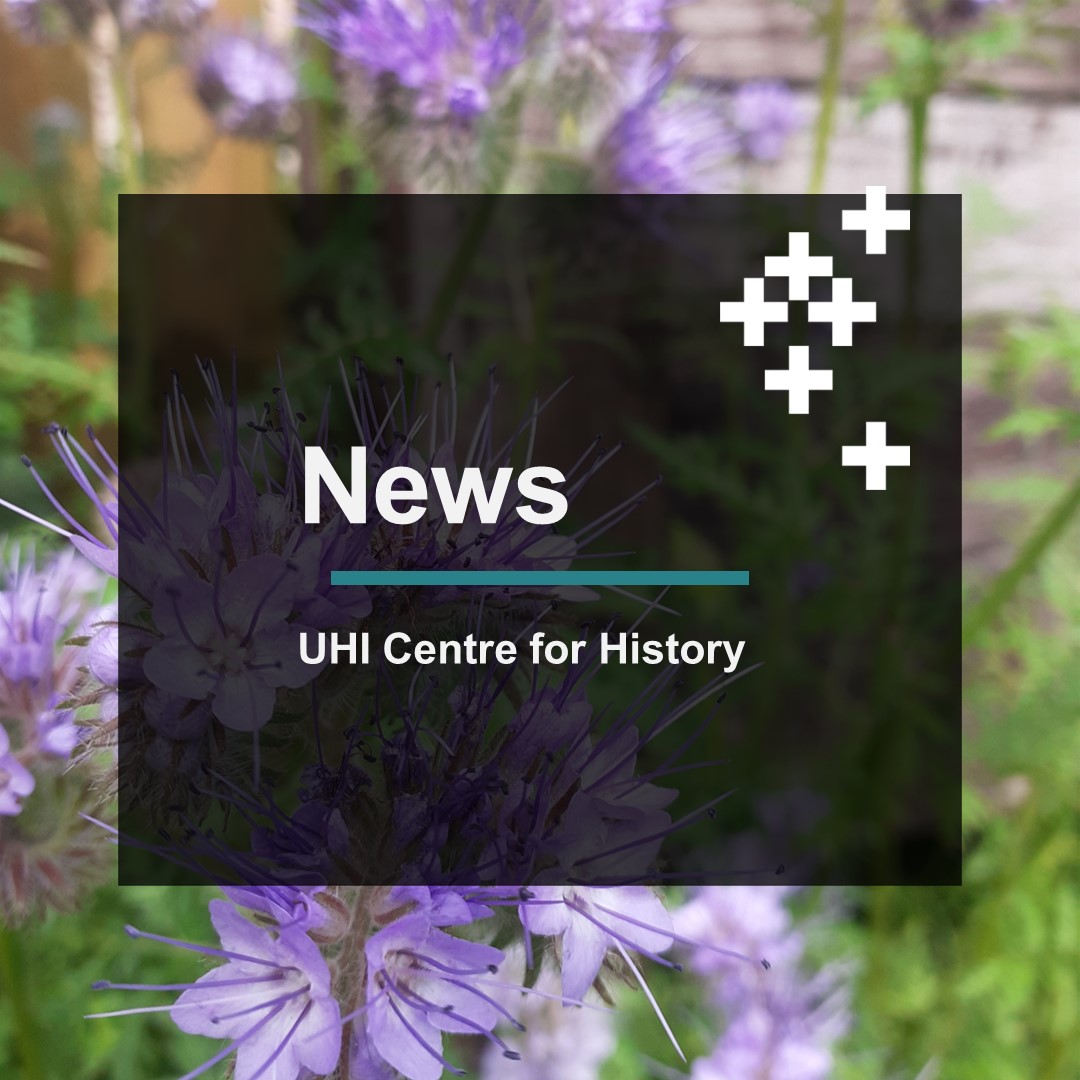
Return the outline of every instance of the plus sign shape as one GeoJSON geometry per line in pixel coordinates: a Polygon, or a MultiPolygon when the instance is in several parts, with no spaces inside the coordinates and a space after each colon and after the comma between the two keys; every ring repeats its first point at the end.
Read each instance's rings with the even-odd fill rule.
{"type": "Polygon", "coordinates": [[[773,277],[786,277],[789,282],[789,296],[791,300],[809,301],[809,281],[810,277],[828,276],[832,275],[832,256],[810,256],[809,251],[809,232],[791,232],[789,236],[789,250],[787,256],[767,256],[765,260],[765,275],[773,277]]]}
{"type": "Polygon", "coordinates": [[[784,301],[766,301],[764,297],[765,282],[764,278],[745,278],[744,283],[744,301],[722,301],[720,305],[720,322],[742,322],[744,326],[744,346],[764,346],[764,327],[767,322],[782,323],[788,319],[788,304],[784,301]]]}
{"type": "Polygon", "coordinates": [[[809,414],[810,390],[832,390],[832,370],[812,370],[809,365],[809,348],[805,346],[789,346],[789,365],[787,369],[769,369],[765,371],[765,390],[786,390],[788,394],[788,414],[809,414]]]}
{"type": "Polygon", "coordinates": [[[852,446],[846,445],[842,447],[842,466],[863,466],[866,471],[866,490],[886,490],[886,468],[894,466],[910,466],[910,446],[887,446],[886,422],[866,422],[866,444],[862,446],[852,446]]]}
{"type": "Polygon", "coordinates": [[[866,232],[866,254],[886,254],[887,235],[889,231],[908,231],[910,227],[910,213],[906,210],[887,210],[886,205],[886,186],[867,186],[865,196],[866,200],[864,210],[844,210],[842,214],[842,229],[846,231],[857,230],[866,232]]]}
{"type": "Polygon", "coordinates": [[[857,322],[874,322],[876,318],[876,302],[864,302],[852,301],[852,278],[835,278],[832,282],[832,297],[830,301],[811,301],[808,305],[808,317],[810,322],[828,322],[832,324],[832,345],[837,346],[852,346],[852,325],[857,322]]]}

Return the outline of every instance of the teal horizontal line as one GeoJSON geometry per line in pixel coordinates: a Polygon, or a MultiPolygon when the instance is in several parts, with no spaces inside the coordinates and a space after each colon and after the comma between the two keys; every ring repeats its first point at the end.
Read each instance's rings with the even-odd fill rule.
{"type": "Polygon", "coordinates": [[[512,586],[623,586],[676,585],[749,586],[749,572],[744,570],[698,571],[573,571],[551,570],[498,571],[416,570],[382,571],[331,570],[331,584],[372,586],[389,585],[512,586]]]}

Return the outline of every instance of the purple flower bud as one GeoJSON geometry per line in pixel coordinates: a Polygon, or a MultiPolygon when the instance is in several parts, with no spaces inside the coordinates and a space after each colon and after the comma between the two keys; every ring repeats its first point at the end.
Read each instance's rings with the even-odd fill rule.
{"type": "Polygon", "coordinates": [[[411,109],[415,116],[431,123],[446,120],[470,121],[488,111],[494,93],[525,57],[526,25],[530,5],[519,0],[478,0],[446,2],[439,0],[330,0],[311,19],[308,26],[338,52],[347,71],[354,69],[368,80],[388,76],[412,94],[411,109]]]}
{"type": "MultiPolygon", "coordinates": [[[[251,923],[226,901],[216,900],[210,903],[210,915],[222,947],[201,946],[127,928],[130,936],[158,941],[227,961],[190,984],[165,986],[97,983],[95,989],[183,990],[173,1005],[164,1007],[181,1031],[230,1041],[189,1077],[199,1075],[235,1051],[237,1077],[272,1077],[276,1080],[297,1080],[298,1076],[325,1075],[337,1068],[342,1039],[340,1011],[332,992],[330,971],[317,945],[298,927],[282,927],[275,933],[251,923]]],[[[148,1011],[138,1008],[95,1014],[104,1017],[148,1011]]]]}
{"type": "Polygon", "coordinates": [[[0,717],[21,722],[25,742],[33,742],[33,730],[40,720],[53,727],[49,716],[58,704],[73,693],[79,680],[78,666],[86,661],[83,649],[64,645],[73,636],[102,586],[101,575],[70,549],[36,569],[31,559],[22,559],[18,551],[13,553],[0,587],[0,717]]]}
{"type": "Polygon", "coordinates": [[[329,913],[318,903],[317,896],[325,890],[324,886],[299,886],[277,885],[273,886],[223,887],[223,891],[234,904],[265,915],[274,920],[280,928],[293,927],[309,932],[319,929],[329,921],[329,913]]]}
{"type": "Polygon", "coordinates": [[[16,757],[11,751],[10,741],[6,730],[0,725],[0,816],[13,816],[19,814],[22,808],[21,799],[29,795],[34,790],[35,784],[33,775],[16,757]]]}
{"type": "Polygon", "coordinates": [[[676,912],[675,924],[683,941],[691,942],[689,952],[692,968],[707,978],[714,1000],[729,1020],[711,1055],[695,1062],[690,1080],[716,1080],[765,1074],[777,1080],[825,1080],[833,1071],[832,1045],[849,1026],[846,985],[836,969],[825,968],[810,978],[801,971],[806,942],[784,902],[793,890],[782,886],[699,887],[689,903],[676,912]],[[737,964],[716,943],[740,950],[761,962],[737,964]]]}
{"type": "MultiPolygon", "coordinates": [[[[669,0],[555,0],[555,50],[558,56],[559,76],[588,75],[598,83],[618,84],[642,57],[651,59],[657,48],[659,38],[670,31],[668,16],[669,0]]],[[[580,89],[588,94],[590,85],[580,89]]]]}
{"type": "Polygon", "coordinates": [[[769,1080],[826,1080],[833,1072],[833,1057],[829,1049],[798,1025],[776,1015],[766,1008],[750,1006],[732,1020],[710,1056],[695,1062],[690,1080],[733,1080],[737,1078],[768,1075],[769,1080]]]}
{"type": "Polygon", "coordinates": [[[216,33],[208,39],[197,60],[194,72],[196,93],[223,133],[243,138],[269,140],[283,132],[291,118],[298,90],[296,76],[287,58],[279,49],[260,39],[233,33],[216,33]]]}
{"type": "Polygon", "coordinates": [[[600,152],[601,186],[606,190],[628,194],[703,194],[729,191],[732,186],[732,165],[738,149],[738,140],[725,121],[719,103],[704,93],[679,86],[666,92],[663,84],[656,85],[636,104],[623,113],[604,140],[600,152]]]}
{"type": "Polygon", "coordinates": [[[732,104],[732,121],[740,139],[743,150],[749,157],[762,161],[773,161],[779,157],[790,134],[802,124],[797,105],[790,91],[783,83],[772,81],[757,81],[743,84],[736,90],[732,104]]]}

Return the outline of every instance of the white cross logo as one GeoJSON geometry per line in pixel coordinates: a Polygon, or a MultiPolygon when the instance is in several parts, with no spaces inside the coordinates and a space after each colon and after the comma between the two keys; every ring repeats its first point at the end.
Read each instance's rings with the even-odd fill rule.
{"type": "Polygon", "coordinates": [[[828,322],[832,324],[832,345],[837,346],[852,346],[852,325],[857,322],[874,322],[876,318],[876,302],[855,302],[852,297],[852,278],[834,278],[832,284],[832,297],[830,301],[811,301],[808,305],[808,317],[810,322],[828,322]]]}
{"type": "Polygon", "coordinates": [[[809,256],[809,232],[794,232],[789,234],[789,251],[787,256],[766,256],[765,261],[765,275],[775,277],[787,277],[789,281],[789,296],[791,300],[809,301],[809,278],[820,276],[830,276],[832,272],[832,256],[809,256]]]}
{"type": "Polygon", "coordinates": [[[744,301],[736,301],[720,302],[720,322],[742,322],[744,326],[744,346],[764,346],[764,327],[767,322],[782,323],[786,321],[788,313],[788,306],[786,301],[766,301],[764,297],[765,278],[745,278],[744,283],[744,301]]]}
{"type": "Polygon", "coordinates": [[[842,229],[846,231],[858,230],[866,232],[866,254],[885,254],[888,231],[908,231],[910,227],[910,213],[906,210],[887,210],[886,205],[886,186],[867,186],[865,195],[866,201],[864,210],[844,210],[842,214],[842,229]]]}
{"type": "Polygon", "coordinates": [[[910,446],[888,446],[886,440],[886,422],[866,422],[866,444],[862,446],[842,446],[842,466],[863,466],[866,470],[866,490],[886,490],[886,469],[891,466],[910,466],[910,446]]]}
{"type": "Polygon", "coordinates": [[[788,392],[788,414],[809,414],[810,390],[832,390],[832,370],[812,370],[809,365],[809,348],[805,346],[789,346],[789,367],[785,369],[769,369],[765,371],[765,390],[782,390],[788,392]]]}

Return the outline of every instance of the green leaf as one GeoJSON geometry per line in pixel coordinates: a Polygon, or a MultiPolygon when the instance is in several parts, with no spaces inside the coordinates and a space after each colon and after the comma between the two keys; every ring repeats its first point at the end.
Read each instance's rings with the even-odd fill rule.
{"type": "Polygon", "coordinates": [[[987,439],[996,440],[1014,437],[1033,439],[1058,430],[1072,418],[1071,411],[1059,408],[1032,406],[1014,412],[990,428],[987,433],[987,439]]]}

